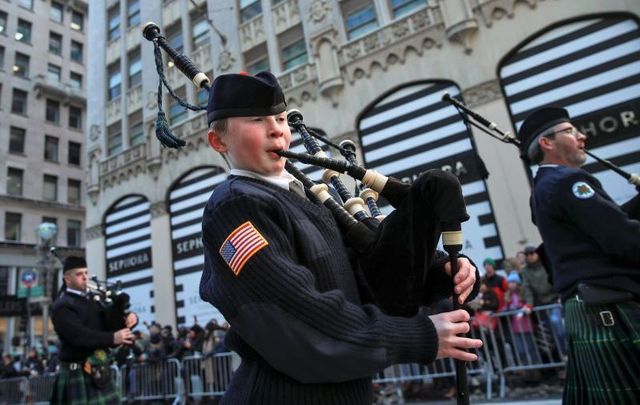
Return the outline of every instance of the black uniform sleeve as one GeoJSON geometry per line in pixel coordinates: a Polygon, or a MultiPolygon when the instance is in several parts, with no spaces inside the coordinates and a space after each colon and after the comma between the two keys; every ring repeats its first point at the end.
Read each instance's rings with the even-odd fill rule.
{"type": "Polygon", "coordinates": [[[82,316],[74,306],[65,302],[61,302],[54,306],[52,313],[54,328],[59,337],[73,346],[91,349],[98,348],[115,347],[113,332],[107,332],[89,329],[81,322],[82,316]]]}
{"type": "MultiPolygon", "coordinates": [[[[227,201],[213,211],[205,211],[203,223],[203,238],[205,254],[205,267],[200,285],[201,297],[218,308],[229,322],[235,332],[275,369],[303,383],[324,383],[345,381],[369,376],[391,364],[406,362],[428,363],[434,360],[438,346],[437,334],[432,322],[422,314],[409,318],[389,317],[372,305],[359,305],[349,301],[341,290],[318,291],[315,276],[309,269],[301,265],[290,240],[293,230],[290,225],[288,215],[260,200],[247,196],[240,196],[227,201]],[[250,222],[268,243],[248,260],[237,276],[221,257],[219,250],[228,235],[246,221],[250,222]]],[[[318,258],[338,252],[318,251],[305,253],[318,258]]],[[[351,272],[350,268],[331,269],[337,274],[351,272]]]]}
{"type": "Polygon", "coordinates": [[[630,219],[626,213],[612,201],[598,192],[599,186],[588,176],[576,173],[563,180],[560,191],[563,195],[558,196],[557,201],[563,205],[564,213],[586,234],[592,237],[605,253],[625,263],[636,265],[640,265],[640,221],[630,219]]]}

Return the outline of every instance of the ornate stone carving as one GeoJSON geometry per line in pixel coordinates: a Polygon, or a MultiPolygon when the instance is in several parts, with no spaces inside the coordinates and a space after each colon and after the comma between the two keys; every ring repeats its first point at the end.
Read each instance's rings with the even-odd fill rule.
{"type": "Polygon", "coordinates": [[[150,91],[147,93],[147,97],[146,108],[149,109],[156,109],[157,107],[157,92],[155,91],[150,91]]]}
{"type": "Polygon", "coordinates": [[[327,2],[326,0],[314,0],[311,4],[309,10],[309,20],[316,24],[322,22],[331,10],[331,6],[327,2]]]}
{"type": "Polygon", "coordinates": [[[150,208],[151,218],[154,218],[165,215],[168,213],[167,207],[165,202],[161,201],[151,203],[150,208]]]}
{"type": "Polygon", "coordinates": [[[219,61],[218,65],[218,69],[223,72],[228,70],[232,67],[235,62],[235,59],[230,51],[226,50],[224,50],[219,54],[218,59],[219,61]]]}
{"type": "Polygon", "coordinates": [[[89,131],[89,137],[91,141],[97,141],[99,138],[101,133],[101,129],[98,125],[94,124],[92,124],[89,131]]]}
{"type": "Polygon", "coordinates": [[[464,90],[462,94],[464,100],[467,105],[472,108],[503,98],[500,86],[498,79],[485,82],[464,90]]]}
{"type": "Polygon", "coordinates": [[[93,240],[104,237],[104,230],[102,225],[95,225],[86,229],[86,234],[85,236],[87,241],[93,240]]]}

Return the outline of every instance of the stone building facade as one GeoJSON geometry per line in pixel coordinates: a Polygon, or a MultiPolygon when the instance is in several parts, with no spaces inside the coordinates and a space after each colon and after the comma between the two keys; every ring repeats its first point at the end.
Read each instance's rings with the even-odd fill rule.
{"type": "MultiPolygon", "coordinates": [[[[633,0],[438,0],[296,0],[164,1],[161,6],[146,0],[100,0],[91,3],[89,36],[88,155],[87,254],[91,270],[113,280],[120,279],[134,298],[134,307],[146,319],[172,324],[191,324],[194,316],[202,323],[220,315],[198,299],[198,282],[203,260],[199,218],[205,201],[215,185],[225,177],[226,164],[207,146],[205,114],[183,110],[164,93],[164,104],[174,133],[188,143],[181,150],[163,149],[154,137],[158,82],[151,44],[141,38],[144,21],[155,21],[170,44],[191,58],[209,77],[230,72],[270,70],[278,76],[290,107],[302,110],[307,125],[318,128],[335,141],[350,139],[357,143],[359,156],[368,166],[410,182],[420,171],[433,167],[449,169],[459,175],[472,219],[464,227],[467,250],[478,263],[488,255],[498,260],[513,255],[526,244],[539,244],[540,238],[530,219],[528,203],[531,169],[523,165],[514,146],[496,140],[464,122],[441,98],[444,92],[461,97],[469,107],[511,134],[530,110],[544,104],[564,104],[593,138],[592,148],[631,171],[640,171],[637,108],[640,81],[638,60],[640,3],[633,0]]],[[[192,103],[205,103],[207,93],[198,91],[165,58],[164,69],[168,83],[192,103]]],[[[635,193],[632,187],[591,160],[587,166],[600,177],[620,203],[635,193]]],[[[314,168],[304,169],[314,177],[314,168]]],[[[293,149],[302,150],[297,140],[293,149]]]]}

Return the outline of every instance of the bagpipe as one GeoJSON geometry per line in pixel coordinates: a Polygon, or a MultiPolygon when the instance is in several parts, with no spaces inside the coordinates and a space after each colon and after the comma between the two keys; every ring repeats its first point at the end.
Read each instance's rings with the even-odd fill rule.
{"type": "MultiPolygon", "coordinates": [[[[521,144],[519,140],[508,131],[503,131],[497,127],[495,123],[490,121],[476,112],[472,110],[459,100],[445,93],[442,98],[443,101],[447,101],[455,107],[465,121],[492,137],[502,142],[511,144],[515,146],[520,150],[521,144]]],[[[613,171],[624,178],[635,187],[639,194],[632,198],[620,207],[633,219],[640,220],[640,175],[628,172],[606,159],[601,158],[586,149],[583,149],[586,154],[607,168],[613,171]]],[[[526,158],[521,154],[521,158],[526,161],[526,158]]]]}
{"type": "MultiPolygon", "coordinates": [[[[308,197],[329,209],[344,234],[346,243],[355,250],[360,271],[375,303],[387,314],[397,316],[415,316],[420,306],[425,304],[429,287],[429,268],[437,261],[436,247],[441,236],[451,264],[453,279],[457,271],[458,255],[464,243],[460,224],[469,219],[459,181],[453,174],[440,170],[429,170],[423,173],[411,185],[357,165],[354,145],[347,142],[337,146],[307,128],[300,110],[288,110],[287,118],[290,128],[299,133],[308,153],[296,153],[284,150],[276,152],[285,159],[285,169],[304,185],[308,197]],[[292,163],[291,159],[325,168],[322,184],[314,182],[292,163]],[[357,180],[358,196],[353,196],[339,177],[343,172],[357,180]],[[318,139],[338,149],[346,160],[333,159],[327,156],[320,145],[318,139]],[[379,194],[395,208],[386,218],[381,215],[376,203],[379,194]],[[335,194],[329,189],[327,182],[335,190],[335,194]]],[[[156,24],[147,22],[143,30],[143,36],[153,43],[157,70],[160,77],[158,88],[159,113],[156,123],[156,137],[165,147],[178,148],[184,145],[184,141],[174,136],[171,132],[161,107],[163,85],[180,104],[194,111],[203,110],[201,106],[193,106],[179,99],[165,82],[160,48],[172,59],[174,65],[200,89],[210,91],[211,81],[184,55],[179,53],[169,45],[156,24]]],[[[468,390],[466,380],[466,367],[463,361],[456,361],[459,403],[468,403],[468,390]]],[[[451,294],[443,294],[443,297],[453,295],[454,310],[460,308],[457,295],[452,286],[451,294]]]]}
{"type": "MultiPolygon", "coordinates": [[[[96,276],[92,276],[87,282],[87,291],[86,289],[87,298],[95,302],[103,309],[105,316],[107,328],[112,331],[116,331],[126,327],[125,318],[129,314],[130,302],[130,296],[122,290],[120,280],[114,283],[104,280],[99,280],[96,276]]],[[[56,247],[51,247],[50,252],[64,267],[64,260],[58,253],[56,247]]]]}

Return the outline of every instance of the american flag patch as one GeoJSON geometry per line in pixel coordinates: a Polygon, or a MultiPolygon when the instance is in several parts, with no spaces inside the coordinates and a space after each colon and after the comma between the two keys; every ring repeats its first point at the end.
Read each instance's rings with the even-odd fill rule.
{"type": "Polygon", "coordinates": [[[219,253],[237,277],[248,260],[256,253],[269,244],[265,239],[252,224],[249,220],[233,230],[222,244],[219,253]]]}

